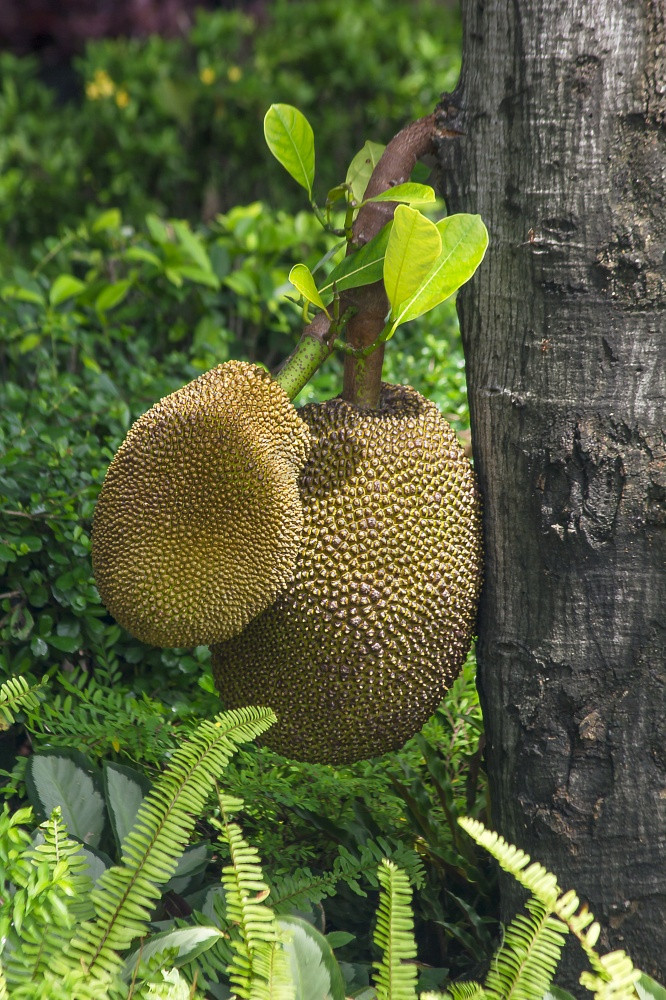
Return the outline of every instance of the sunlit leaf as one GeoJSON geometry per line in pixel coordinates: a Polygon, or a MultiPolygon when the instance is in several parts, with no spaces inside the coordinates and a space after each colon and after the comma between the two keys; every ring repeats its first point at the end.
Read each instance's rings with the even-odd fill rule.
{"type": "Polygon", "coordinates": [[[86,287],[82,281],[69,274],[60,274],[54,281],[49,292],[49,301],[52,306],[57,305],[72,297],[79,295],[86,287]]]}
{"type": "Polygon", "coordinates": [[[317,288],[313,277],[309,269],[306,265],[300,263],[292,267],[289,276],[289,280],[305,299],[317,307],[323,310],[325,309],[325,304],[317,288]]]}
{"type": "Polygon", "coordinates": [[[441,237],[436,225],[416,210],[404,205],[399,205],[395,212],[393,226],[386,250],[383,272],[386,291],[391,307],[391,316],[393,320],[404,302],[416,294],[421,288],[424,279],[441,253],[442,243],[441,237]]]}
{"type": "Polygon", "coordinates": [[[267,144],[271,152],[298,184],[305,188],[311,198],[315,171],[315,155],[313,130],[304,115],[295,107],[285,104],[272,104],[268,110],[264,119],[264,133],[267,144]]]}
{"type": "MultiPolygon", "coordinates": [[[[423,278],[419,287],[408,297],[403,298],[392,311],[393,330],[401,323],[414,319],[428,312],[446,299],[470,279],[481,262],[488,244],[488,233],[479,215],[457,214],[444,219],[435,225],[441,238],[441,252],[423,278]]],[[[396,212],[412,210],[399,207],[396,212]]]]}
{"type": "Polygon", "coordinates": [[[372,173],[386,146],[368,140],[361,149],[353,158],[347,171],[346,182],[351,188],[354,201],[360,205],[372,173]]]}
{"type": "Polygon", "coordinates": [[[434,190],[431,186],[410,182],[397,185],[373,197],[366,200],[366,203],[377,202],[397,202],[409,204],[430,204],[436,201],[436,195],[434,190]]]}
{"type": "Polygon", "coordinates": [[[345,257],[331,272],[326,281],[320,290],[322,297],[332,293],[334,283],[339,292],[355,287],[372,283],[382,278],[384,259],[391,229],[393,223],[388,223],[373,239],[353,253],[345,257]]]}

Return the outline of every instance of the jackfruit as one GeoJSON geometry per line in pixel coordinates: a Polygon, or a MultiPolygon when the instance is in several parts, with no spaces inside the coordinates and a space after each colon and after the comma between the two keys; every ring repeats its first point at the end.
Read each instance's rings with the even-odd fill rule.
{"type": "Polygon", "coordinates": [[[273,603],[238,635],[212,647],[212,671],[224,705],[230,708],[257,703],[271,706],[279,719],[264,738],[264,743],[285,756],[308,761],[341,764],[395,750],[419,730],[436,708],[461,666],[471,643],[482,573],[480,505],[473,471],[452,429],[434,405],[411,388],[382,383],[378,410],[362,409],[339,398],[303,407],[298,412],[311,431],[313,445],[299,482],[305,518],[303,541],[294,576],[273,603]]]}
{"type": "Polygon", "coordinates": [[[229,639],[270,603],[291,577],[301,542],[304,515],[297,481],[309,451],[310,433],[282,388],[261,367],[232,360],[213,369],[158,402],[134,423],[109,467],[95,511],[92,539],[93,570],[101,599],[115,619],[139,639],[158,646],[193,646],[229,639]]]}

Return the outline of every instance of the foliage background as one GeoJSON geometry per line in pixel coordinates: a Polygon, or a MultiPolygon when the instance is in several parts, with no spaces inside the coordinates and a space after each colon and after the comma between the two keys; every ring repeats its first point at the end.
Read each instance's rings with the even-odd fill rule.
{"type": "MultiPolygon", "coordinates": [[[[314,123],[318,154],[318,196],[342,178],[351,157],[367,138],[384,142],[407,121],[434,108],[440,90],[453,87],[458,72],[459,26],[455,13],[433,0],[404,3],[376,0],[298,2],[275,0],[259,20],[242,11],[200,12],[186,37],[97,40],[74,62],[75,96],[65,101],[41,82],[36,60],[0,53],[0,371],[0,674],[49,679],[48,694],[32,730],[14,726],[0,741],[5,796],[17,804],[24,796],[24,753],[60,744],[83,750],[94,760],[126,761],[154,776],[183,733],[219,710],[205,650],[158,650],[137,642],[113,622],[100,603],[90,568],[90,531],[95,500],[109,461],[133,420],[158,398],[231,356],[273,365],[290,351],[301,319],[287,297],[292,263],[315,264],[331,245],[265,149],[261,124],[267,105],[279,100],[298,105],[314,123]]],[[[427,886],[417,899],[417,929],[423,961],[458,973],[481,962],[492,946],[493,886],[475,853],[461,851],[456,814],[486,815],[485,788],[479,769],[480,716],[471,661],[443,708],[403,752],[347,768],[306,767],[254,748],[241,752],[229,779],[248,804],[242,825],[272,871],[283,874],[296,864],[325,868],[337,844],[352,848],[380,835],[411,845],[426,860],[427,886]]],[[[454,307],[450,303],[399,333],[387,354],[386,380],[409,383],[436,401],[463,437],[469,433],[464,374],[454,307]]],[[[330,924],[357,933],[350,957],[369,952],[372,899],[365,910],[345,889],[325,906],[330,924]]],[[[330,397],[338,392],[340,362],[333,358],[302,393],[299,402],[330,397]]]]}

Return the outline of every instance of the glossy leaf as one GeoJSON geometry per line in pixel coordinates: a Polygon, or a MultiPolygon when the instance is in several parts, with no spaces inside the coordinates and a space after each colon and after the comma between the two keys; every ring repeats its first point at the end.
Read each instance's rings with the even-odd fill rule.
{"type": "Polygon", "coordinates": [[[324,302],[317,288],[313,277],[308,267],[301,263],[294,266],[291,270],[289,276],[290,281],[303,297],[307,301],[311,303],[320,309],[324,310],[325,306],[324,302]]]}
{"type": "Polygon", "coordinates": [[[422,287],[425,278],[441,254],[442,242],[437,226],[416,210],[404,205],[399,205],[395,212],[393,226],[387,246],[383,270],[385,287],[391,308],[391,318],[395,319],[403,303],[413,297],[422,287]]]}
{"type": "Polygon", "coordinates": [[[311,126],[303,114],[293,106],[285,104],[272,104],[264,119],[264,133],[267,144],[271,152],[275,157],[300,186],[304,187],[311,197],[315,170],[315,160],[314,137],[311,126]]]}
{"type": "Polygon", "coordinates": [[[207,926],[193,926],[161,932],[143,941],[140,948],[135,949],[125,960],[122,975],[125,980],[131,979],[138,962],[147,962],[159,955],[169,952],[169,964],[178,967],[192,961],[199,955],[213,946],[224,935],[218,928],[207,926]]]}
{"type": "Polygon", "coordinates": [[[353,158],[347,171],[346,182],[351,188],[354,201],[359,205],[362,201],[371,175],[386,146],[368,140],[357,154],[353,158]]]}
{"type": "Polygon", "coordinates": [[[391,230],[392,223],[388,223],[374,238],[355,252],[347,256],[332,270],[319,292],[324,296],[332,293],[334,283],[339,291],[372,283],[382,278],[385,253],[391,230]]]}
{"type": "Polygon", "coordinates": [[[635,984],[635,990],[641,1000],[666,1000],[666,988],[651,977],[645,973],[641,973],[640,977],[635,984]]]}
{"type": "Polygon", "coordinates": [[[435,192],[433,188],[429,186],[411,182],[407,182],[388,189],[371,198],[367,199],[365,203],[384,202],[398,202],[408,204],[431,204],[435,202],[436,198],[435,192]]]}
{"type": "Polygon", "coordinates": [[[393,332],[398,325],[423,315],[440,304],[471,278],[484,256],[488,243],[488,233],[479,215],[457,214],[444,219],[435,225],[441,238],[441,252],[423,278],[419,288],[392,309],[393,332]]]}
{"type": "Polygon", "coordinates": [[[125,299],[132,284],[131,280],[123,279],[108,285],[104,287],[98,295],[95,301],[95,308],[101,312],[105,312],[113,308],[119,304],[125,299]]]}

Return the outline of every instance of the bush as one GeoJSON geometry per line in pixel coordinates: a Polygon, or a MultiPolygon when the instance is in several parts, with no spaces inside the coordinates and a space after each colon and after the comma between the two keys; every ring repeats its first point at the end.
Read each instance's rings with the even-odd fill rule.
{"type": "Polygon", "coordinates": [[[296,208],[279,175],[266,170],[262,117],[272,101],[290,101],[317,120],[321,147],[328,159],[319,168],[322,184],[333,185],[367,137],[386,142],[399,125],[433,109],[440,91],[454,84],[459,63],[457,15],[434,0],[420,0],[405,6],[385,0],[358,0],[340,5],[339,0],[324,0],[317,4],[276,0],[262,22],[240,11],[200,12],[190,33],[184,39],[113,40],[92,42],[76,64],[81,97],[61,106],[39,79],[36,61],[0,54],[0,220],[6,243],[3,253],[27,246],[65,226],[78,225],[82,206],[90,206],[91,218],[102,208],[122,204],[124,218],[136,227],[149,211],[204,221],[236,204],[261,199],[296,208]]]}

